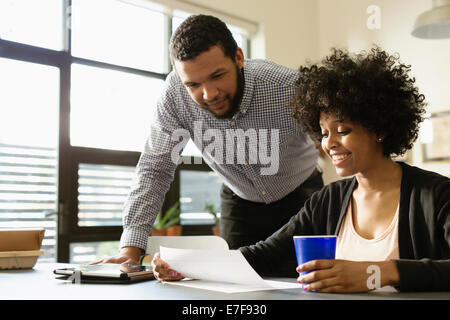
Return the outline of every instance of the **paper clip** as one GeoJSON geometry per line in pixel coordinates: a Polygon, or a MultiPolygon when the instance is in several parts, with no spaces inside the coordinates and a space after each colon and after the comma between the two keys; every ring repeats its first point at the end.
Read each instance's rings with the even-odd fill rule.
{"type": "Polygon", "coordinates": [[[73,281],[71,282],[75,284],[80,284],[81,282],[81,270],[77,269],[76,271],[75,269],[73,273],[67,280],[73,281]]]}

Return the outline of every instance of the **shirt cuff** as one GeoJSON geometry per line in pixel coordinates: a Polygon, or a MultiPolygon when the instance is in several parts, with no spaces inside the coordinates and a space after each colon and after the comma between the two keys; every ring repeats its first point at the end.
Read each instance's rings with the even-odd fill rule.
{"type": "Polygon", "coordinates": [[[120,248],[130,246],[139,248],[145,251],[147,247],[148,237],[149,237],[149,233],[148,231],[136,228],[130,228],[128,229],[124,229],[120,240],[120,248]]]}

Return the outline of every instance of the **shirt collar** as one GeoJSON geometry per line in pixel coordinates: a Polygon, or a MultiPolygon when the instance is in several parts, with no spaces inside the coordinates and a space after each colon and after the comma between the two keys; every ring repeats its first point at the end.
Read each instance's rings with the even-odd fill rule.
{"type": "Polygon", "coordinates": [[[244,89],[241,101],[239,105],[239,111],[235,116],[239,114],[246,113],[250,107],[253,95],[255,82],[254,76],[245,65],[245,62],[244,64],[243,70],[244,76],[244,89]]]}

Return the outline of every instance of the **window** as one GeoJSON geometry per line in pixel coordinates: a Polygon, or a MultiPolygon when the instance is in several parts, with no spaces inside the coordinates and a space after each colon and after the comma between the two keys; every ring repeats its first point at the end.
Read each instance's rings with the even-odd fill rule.
{"type": "Polygon", "coordinates": [[[6,40],[18,42],[40,47],[56,50],[63,50],[63,1],[59,0],[42,0],[38,1],[16,0],[2,0],[0,3],[0,38],[6,40]]]}
{"type": "Polygon", "coordinates": [[[71,112],[70,116],[71,124],[70,141],[72,146],[134,151],[140,151],[143,147],[148,134],[148,130],[152,118],[153,110],[164,83],[162,79],[149,77],[103,68],[93,67],[80,64],[72,64],[71,77],[71,112]]]}
{"type": "Polygon", "coordinates": [[[214,172],[208,171],[180,170],[180,206],[181,218],[184,225],[195,224],[214,224],[214,219],[209,213],[205,212],[205,205],[209,204],[213,204],[216,210],[220,211],[220,191],[222,184],[222,179],[214,172]]]}
{"type": "Polygon", "coordinates": [[[83,227],[90,226],[118,226],[122,225],[122,210],[133,180],[134,174],[134,167],[87,164],[80,164],[78,172],[78,225],[83,227]]]}
{"type": "Polygon", "coordinates": [[[59,74],[58,68],[45,65],[0,58],[0,87],[2,91],[0,98],[0,104],[2,109],[0,119],[0,227],[7,228],[27,227],[31,228],[44,227],[46,231],[43,247],[45,255],[41,257],[41,261],[53,261],[56,256],[55,247],[56,241],[57,179],[57,151],[59,74]]]}
{"type": "MultiPolygon", "coordinates": [[[[45,254],[39,261],[84,263],[117,252],[118,241],[122,232],[122,209],[129,192],[136,165],[146,140],[155,104],[170,68],[168,49],[170,33],[188,14],[145,0],[101,0],[95,1],[73,0],[43,0],[37,1],[15,0],[1,0],[0,5],[0,148],[0,227],[42,227],[46,229],[43,247],[45,254]]],[[[218,205],[221,180],[203,164],[179,167],[171,188],[166,196],[165,208],[181,197],[183,222],[187,226],[191,224],[212,223],[212,219],[204,213],[204,203],[196,201],[200,197],[218,205]]],[[[239,45],[246,51],[248,47],[247,35],[233,29],[239,45]]],[[[191,142],[182,154],[201,156],[191,142]]]]}
{"type": "Polygon", "coordinates": [[[94,261],[99,260],[105,257],[110,256],[116,255],[118,250],[119,245],[119,241],[101,241],[97,242],[74,242],[70,244],[70,258],[68,262],[78,264],[88,263],[94,261]]]}
{"type": "Polygon", "coordinates": [[[78,57],[146,70],[161,73],[168,72],[168,59],[165,51],[167,47],[166,15],[142,7],[130,4],[123,1],[105,0],[88,1],[82,0],[72,0],[72,18],[71,22],[72,28],[72,55],[78,57]]]}

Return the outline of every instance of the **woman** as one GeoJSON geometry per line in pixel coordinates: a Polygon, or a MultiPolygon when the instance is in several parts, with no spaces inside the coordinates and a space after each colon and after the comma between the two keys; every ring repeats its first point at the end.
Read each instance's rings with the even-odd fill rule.
{"type": "MultiPolygon", "coordinates": [[[[418,135],[419,124],[423,119],[425,103],[424,96],[420,94],[408,74],[410,67],[399,62],[397,57],[389,55],[377,47],[368,52],[352,56],[344,51],[334,49],[332,55],[323,60],[321,66],[300,67],[299,88],[292,107],[293,116],[313,138],[320,139],[323,150],[331,159],[339,175],[352,177],[332,183],[313,195],[305,204],[304,208],[283,227],[267,239],[254,245],[240,248],[241,252],[256,271],[263,275],[270,274],[280,263],[298,272],[312,271],[298,279],[305,289],[321,292],[362,292],[371,290],[367,284],[369,266],[377,266],[380,271],[380,286],[391,285],[401,291],[450,290],[450,180],[444,176],[391,160],[392,156],[399,155],[411,148],[418,135]],[[308,262],[295,269],[293,235],[337,235],[336,260],[317,260],[308,262]]],[[[157,278],[163,280],[175,280],[181,277],[157,256],[153,261],[157,278]]]]}

